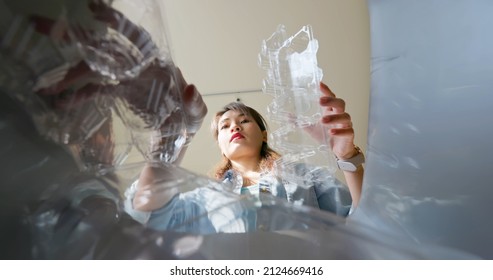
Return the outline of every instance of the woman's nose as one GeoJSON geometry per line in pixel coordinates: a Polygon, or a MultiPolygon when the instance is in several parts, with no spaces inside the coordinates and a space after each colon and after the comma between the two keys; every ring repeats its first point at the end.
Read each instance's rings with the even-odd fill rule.
{"type": "Polygon", "coordinates": [[[236,124],[233,124],[231,127],[231,131],[233,132],[240,131],[241,127],[236,124]]]}

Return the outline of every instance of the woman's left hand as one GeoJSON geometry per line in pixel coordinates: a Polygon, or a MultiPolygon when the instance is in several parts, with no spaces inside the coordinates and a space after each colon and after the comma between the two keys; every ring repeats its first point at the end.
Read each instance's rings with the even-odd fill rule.
{"type": "MultiPolygon", "coordinates": [[[[347,159],[353,157],[358,152],[355,148],[354,141],[354,131],[352,125],[351,117],[345,110],[345,102],[342,98],[337,98],[327,85],[321,82],[320,87],[322,95],[319,100],[319,103],[322,107],[322,116],[319,123],[303,127],[304,131],[310,134],[311,137],[323,144],[328,144],[333,152],[338,159],[347,159]],[[327,131],[328,137],[328,143],[326,137],[325,130],[327,131]]],[[[294,120],[297,117],[293,116],[294,120]]]]}
{"type": "Polygon", "coordinates": [[[336,157],[340,159],[347,159],[352,157],[359,152],[355,149],[354,140],[354,131],[352,125],[351,117],[345,110],[345,102],[342,98],[337,98],[327,85],[321,82],[320,87],[322,94],[319,102],[323,109],[321,123],[324,128],[328,130],[329,140],[329,144],[336,157]]]}

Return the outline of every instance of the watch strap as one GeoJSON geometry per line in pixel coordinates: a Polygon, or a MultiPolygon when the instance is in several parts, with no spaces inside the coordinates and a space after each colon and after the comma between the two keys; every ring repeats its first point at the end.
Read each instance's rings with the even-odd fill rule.
{"type": "Polygon", "coordinates": [[[352,157],[351,158],[342,160],[343,159],[337,159],[337,164],[340,170],[349,171],[353,172],[357,170],[358,167],[362,165],[365,161],[365,158],[363,153],[359,147],[355,146],[357,153],[352,157]]]}

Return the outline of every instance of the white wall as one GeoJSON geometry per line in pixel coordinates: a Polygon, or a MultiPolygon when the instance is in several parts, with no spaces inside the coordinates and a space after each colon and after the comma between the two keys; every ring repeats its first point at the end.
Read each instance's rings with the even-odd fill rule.
{"type": "Polygon", "coordinates": [[[225,104],[240,98],[241,101],[265,114],[265,108],[270,102],[269,96],[261,93],[262,71],[257,65],[257,58],[262,40],[268,38],[276,29],[279,24],[284,24],[289,34],[295,34],[303,25],[312,24],[315,38],[319,41],[318,63],[324,72],[324,80],[337,95],[345,99],[347,103],[347,111],[351,114],[356,132],[356,143],[366,150],[369,90],[370,52],[368,14],[366,0],[310,0],[306,1],[294,0],[163,0],[164,14],[171,50],[175,63],[179,66],[188,82],[195,84],[204,97],[210,111],[202,128],[196,136],[190,147],[182,165],[186,168],[205,175],[220,158],[220,153],[209,131],[209,126],[212,115],[225,104]]]}

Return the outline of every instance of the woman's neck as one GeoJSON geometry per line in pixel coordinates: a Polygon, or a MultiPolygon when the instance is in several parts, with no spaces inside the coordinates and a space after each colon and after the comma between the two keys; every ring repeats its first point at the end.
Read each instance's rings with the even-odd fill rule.
{"type": "Polygon", "coordinates": [[[258,172],[259,170],[260,162],[260,158],[254,158],[248,157],[250,158],[247,158],[231,160],[232,167],[237,171],[241,173],[241,174],[249,172],[258,172]]]}
{"type": "Polygon", "coordinates": [[[260,177],[260,158],[256,159],[254,158],[247,158],[249,159],[241,160],[237,160],[231,161],[232,167],[235,170],[240,173],[243,178],[244,183],[243,186],[246,186],[251,185],[257,182],[260,177]]]}

